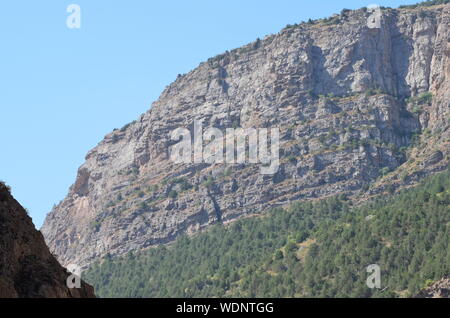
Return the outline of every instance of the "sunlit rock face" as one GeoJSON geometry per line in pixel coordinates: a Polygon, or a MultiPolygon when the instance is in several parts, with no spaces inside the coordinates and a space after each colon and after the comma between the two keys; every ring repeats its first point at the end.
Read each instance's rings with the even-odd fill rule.
{"type": "Polygon", "coordinates": [[[192,234],[220,221],[225,223],[298,200],[313,199],[342,193],[357,200],[385,191],[391,192],[414,183],[423,177],[446,167],[449,153],[450,63],[450,5],[412,9],[383,9],[379,18],[379,28],[370,27],[368,20],[372,14],[366,10],[350,11],[330,19],[294,26],[243,47],[208,60],[189,73],[181,76],[165,90],[149,111],[130,124],[109,134],[90,152],[66,198],[49,213],[42,230],[48,244],[63,265],[74,263],[84,267],[106,255],[118,255],[172,241],[182,233],[192,234]],[[256,164],[178,164],[170,160],[171,132],[178,127],[192,129],[194,120],[202,120],[204,128],[280,128],[280,167],[275,175],[263,175],[256,164]]]}

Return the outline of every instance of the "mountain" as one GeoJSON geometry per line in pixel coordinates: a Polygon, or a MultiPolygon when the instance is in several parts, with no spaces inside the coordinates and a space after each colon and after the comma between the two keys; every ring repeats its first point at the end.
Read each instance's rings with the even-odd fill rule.
{"type": "Polygon", "coordinates": [[[0,298],[30,297],[35,298],[76,298],[95,297],[93,287],[83,282],[80,289],[69,289],[66,284],[69,274],[58,262],[48,249],[41,233],[36,231],[30,218],[22,207],[11,195],[8,187],[1,183],[0,184],[0,298]]]}
{"type": "Polygon", "coordinates": [[[288,26],[280,32],[210,59],[169,85],[149,110],[135,121],[110,133],[90,152],[66,198],[49,213],[41,230],[51,250],[63,265],[74,263],[86,268],[96,260],[109,256],[116,256],[171,242],[183,234],[191,235],[219,223],[225,224],[300,200],[313,200],[343,193],[355,202],[363,202],[376,195],[395,192],[404,187],[411,187],[427,175],[445,170],[449,161],[450,75],[450,4],[421,5],[396,9],[384,8],[375,14],[366,8],[354,11],[346,10],[330,18],[288,26]],[[195,120],[202,120],[204,130],[213,126],[223,131],[227,128],[280,128],[279,170],[273,175],[262,175],[258,164],[175,163],[170,159],[171,135],[176,128],[188,128],[192,133],[195,120]]]}
{"type": "Polygon", "coordinates": [[[83,274],[85,279],[94,285],[100,297],[285,297],[414,297],[448,297],[448,280],[440,280],[450,274],[450,170],[428,177],[418,186],[390,196],[383,196],[364,204],[356,206],[344,196],[322,199],[315,202],[298,202],[285,209],[279,208],[266,212],[263,216],[243,219],[226,226],[216,225],[209,230],[191,237],[182,236],[173,244],[117,257],[107,257],[93,266],[83,274]],[[371,273],[368,269],[370,265],[377,265],[380,271],[380,288],[369,288],[367,281],[371,273]]]}

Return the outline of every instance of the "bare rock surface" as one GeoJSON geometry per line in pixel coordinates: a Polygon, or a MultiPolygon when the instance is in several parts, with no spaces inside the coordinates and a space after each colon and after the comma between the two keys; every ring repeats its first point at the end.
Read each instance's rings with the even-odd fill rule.
{"type": "Polygon", "coordinates": [[[450,278],[446,277],[439,281],[434,283],[430,286],[421,291],[415,298],[450,298],[450,278]]]}

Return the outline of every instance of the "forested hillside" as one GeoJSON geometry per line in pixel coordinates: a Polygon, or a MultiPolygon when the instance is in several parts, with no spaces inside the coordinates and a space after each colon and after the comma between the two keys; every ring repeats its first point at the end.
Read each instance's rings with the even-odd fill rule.
{"type": "Polygon", "coordinates": [[[344,297],[402,297],[414,295],[418,290],[450,273],[449,227],[450,221],[450,171],[429,178],[413,189],[405,190],[391,197],[384,196],[360,206],[353,206],[344,196],[320,200],[314,203],[295,203],[288,209],[271,210],[263,216],[240,220],[228,226],[218,225],[205,232],[190,238],[186,237],[179,238],[171,247],[161,247],[115,259],[108,257],[85,273],[85,279],[94,285],[99,296],[104,297],[344,297]],[[367,274],[366,269],[369,264],[378,264],[381,269],[381,289],[369,289],[366,285],[367,274]]]}

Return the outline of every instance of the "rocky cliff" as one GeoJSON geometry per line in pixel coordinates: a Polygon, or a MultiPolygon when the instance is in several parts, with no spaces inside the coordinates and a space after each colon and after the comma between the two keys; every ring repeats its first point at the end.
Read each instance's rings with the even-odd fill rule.
{"type": "Polygon", "coordinates": [[[371,25],[374,15],[366,9],[343,12],[330,18],[287,27],[279,33],[210,59],[189,73],[178,77],[162,94],[147,113],[134,122],[109,134],[88,154],[67,197],[49,213],[42,230],[48,244],[62,264],[75,263],[85,267],[95,260],[108,254],[115,255],[172,241],[182,233],[191,234],[218,222],[228,222],[297,200],[311,199],[338,194],[344,194],[359,199],[413,184],[427,174],[442,170],[447,165],[449,152],[450,82],[450,4],[431,7],[384,9],[375,18],[378,25],[371,25]],[[280,168],[275,175],[262,175],[257,164],[177,164],[170,160],[171,132],[178,127],[192,128],[194,120],[202,120],[204,128],[280,128],[280,168]]]}
{"type": "Polygon", "coordinates": [[[36,231],[32,222],[25,211],[11,195],[8,188],[1,182],[0,185],[0,298],[30,297],[37,298],[66,298],[95,297],[93,288],[87,284],[83,282],[80,289],[69,289],[66,285],[66,281],[69,274],[58,262],[49,251],[40,232],[36,231]]]}

